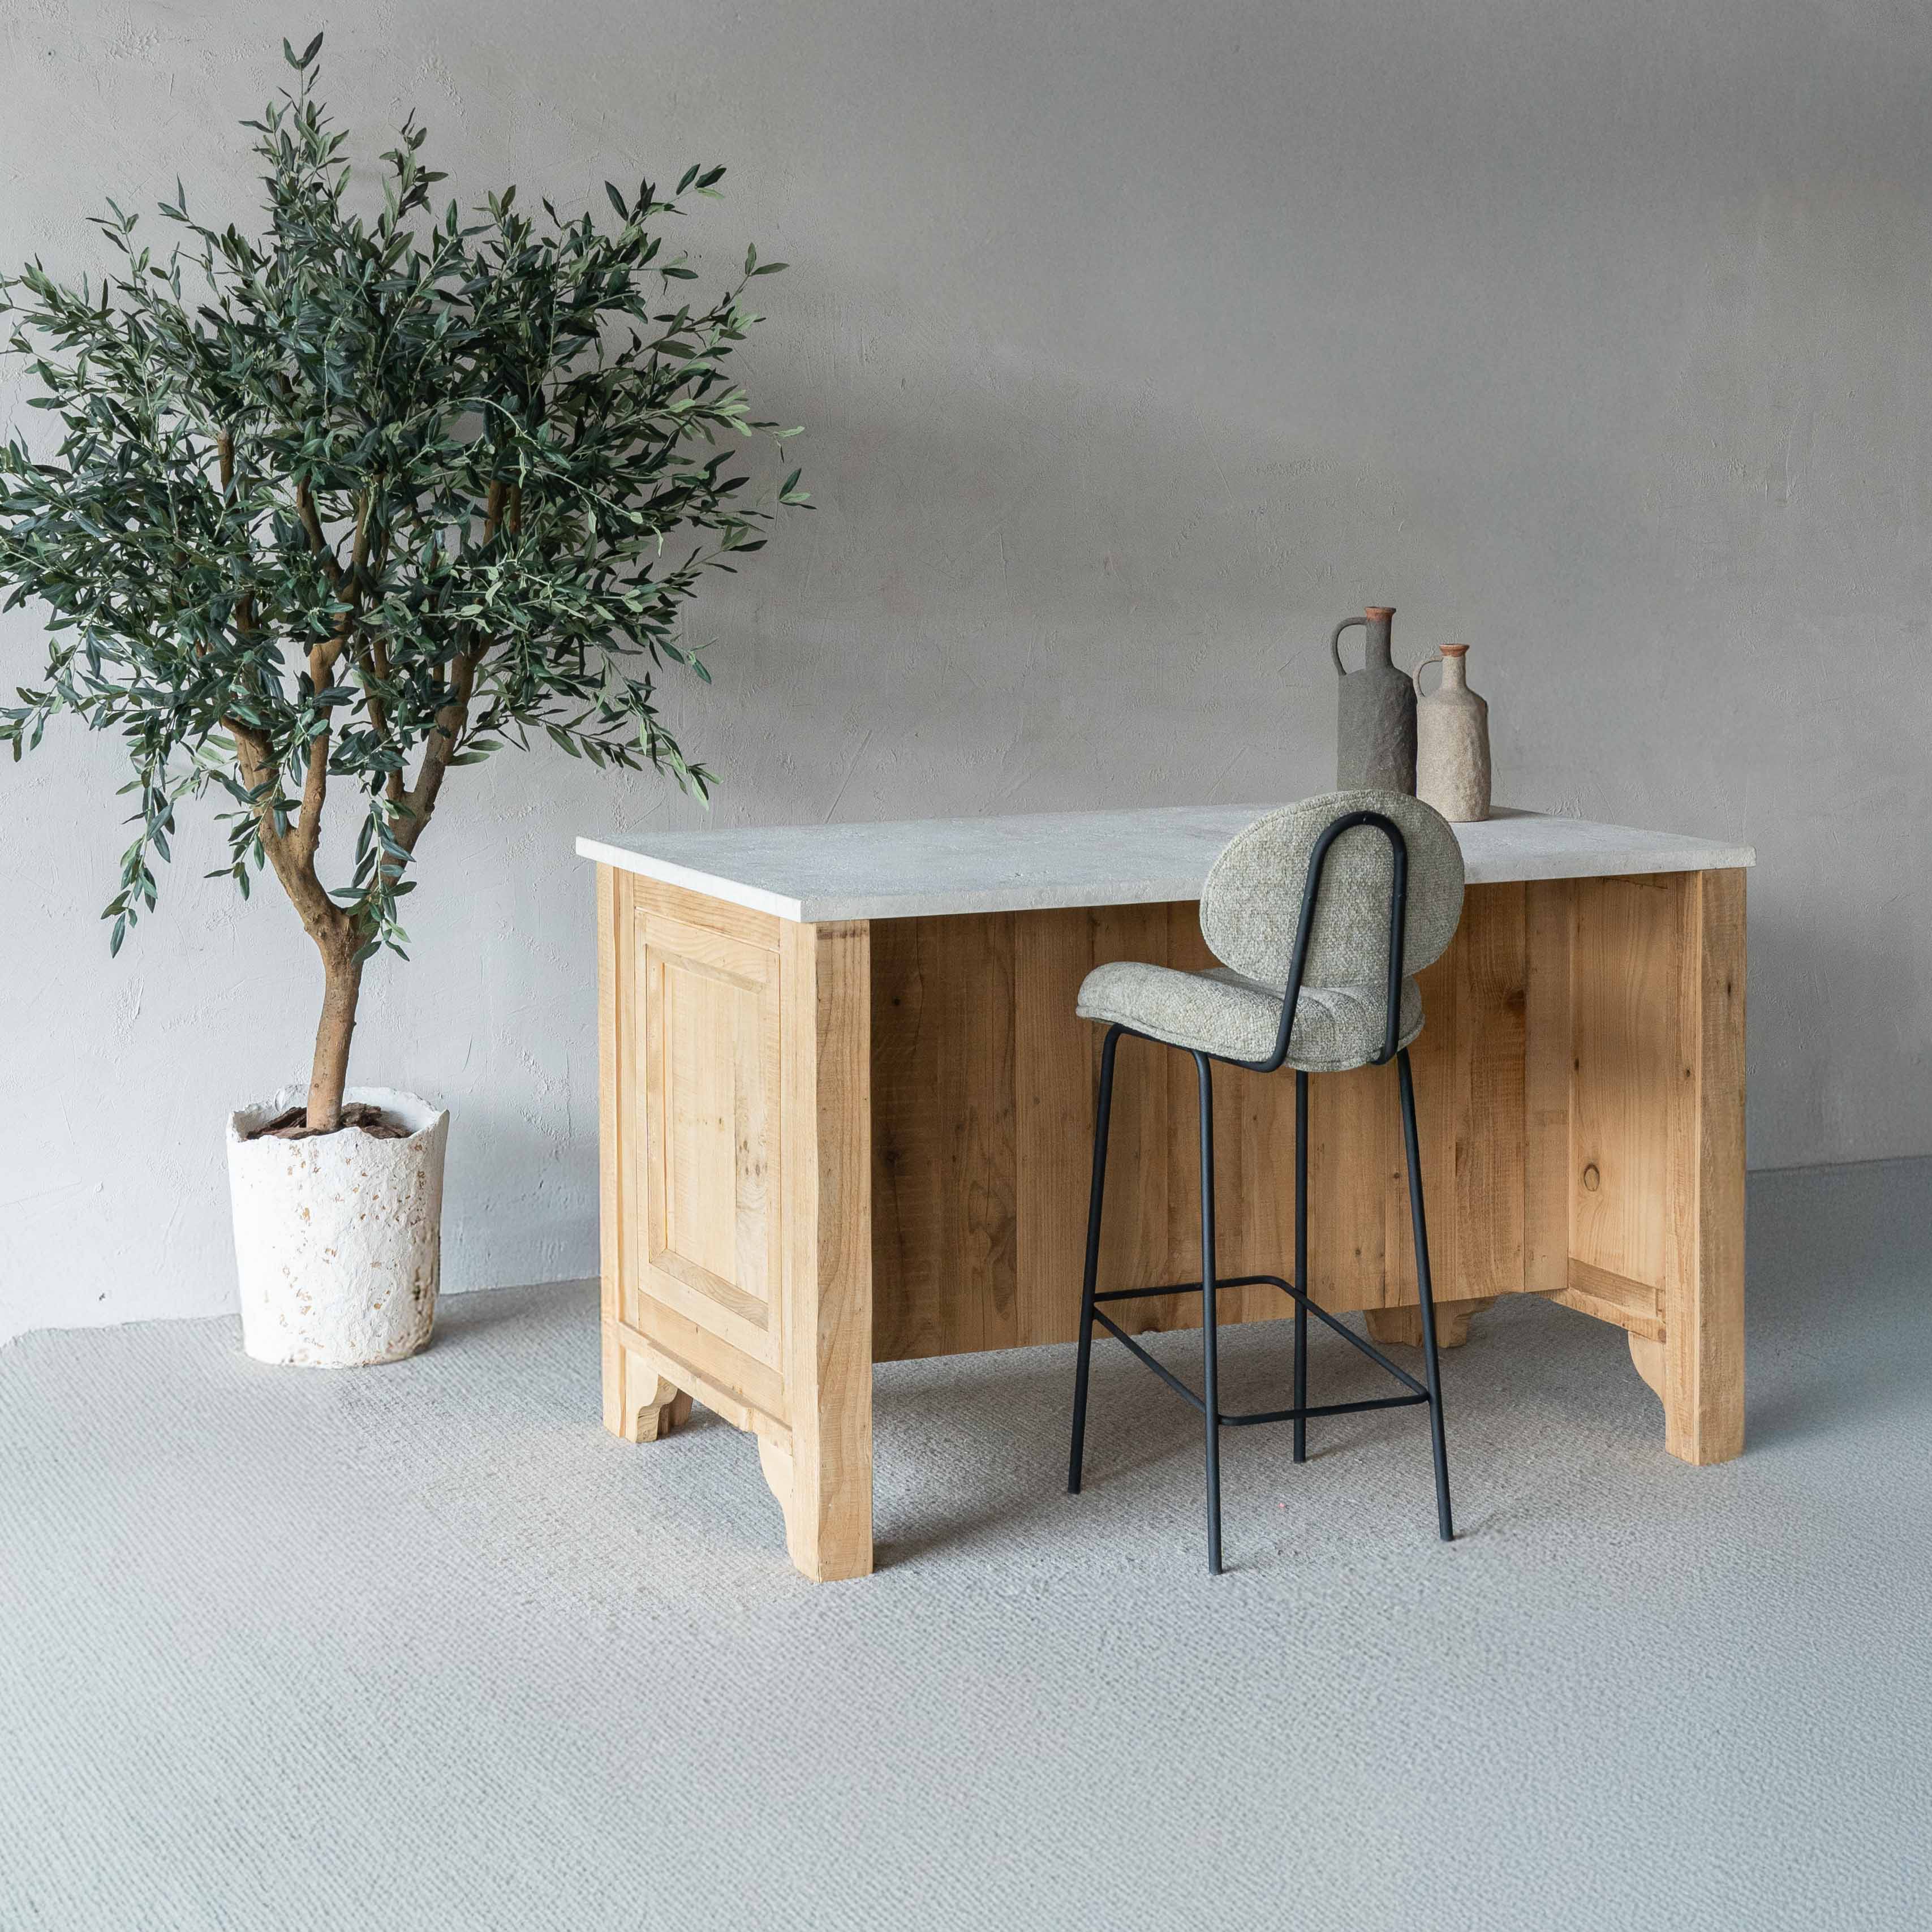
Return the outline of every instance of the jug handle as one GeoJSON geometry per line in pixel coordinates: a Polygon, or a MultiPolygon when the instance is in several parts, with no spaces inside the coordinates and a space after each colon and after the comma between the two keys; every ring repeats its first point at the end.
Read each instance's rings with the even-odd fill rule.
{"type": "Polygon", "coordinates": [[[1411,675],[1413,683],[1418,698],[1424,696],[1421,680],[1424,672],[1432,664],[1445,662],[1441,648],[1438,648],[1424,660],[1411,675]]]}
{"type": "Polygon", "coordinates": [[[1331,637],[1330,650],[1338,676],[1346,677],[1348,674],[1340,656],[1340,643],[1343,633],[1351,628],[1366,626],[1366,618],[1364,616],[1356,616],[1344,620],[1336,626],[1331,637]]]}

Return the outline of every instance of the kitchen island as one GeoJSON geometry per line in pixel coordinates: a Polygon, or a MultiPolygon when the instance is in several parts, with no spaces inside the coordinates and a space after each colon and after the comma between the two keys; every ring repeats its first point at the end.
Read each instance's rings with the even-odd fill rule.
{"type": "MultiPolygon", "coordinates": [[[[872,1366],[878,1360],[1072,1341],[1078,1322],[1099,1050],[1104,1031],[1074,1015],[1081,980],[1107,961],[1211,965],[1195,915],[1202,881],[1223,844],[1270,806],[1184,808],[583,838],[576,849],[598,866],[604,1412],[607,1427],[632,1441],[658,1440],[700,1402],[754,1438],[796,1567],[815,1579],[863,1575],[872,1564],[872,1366]]],[[[1450,950],[1420,977],[1426,1025],[1412,1048],[1441,1340],[1452,1346],[1498,1295],[1534,1292],[1625,1330],[1634,1365],[1662,1400],[1665,1448],[1688,1463],[1727,1460],[1742,1450],[1745,847],[1526,813],[1458,826],[1469,888],[1450,950]]],[[[1379,1343],[1420,1340],[1399,1125],[1384,1066],[1312,1082],[1309,1291],[1331,1311],[1360,1310],[1379,1343]]],[[[1121,1044],[1108,1166],[1127,1211],[1110,1216],[1100,1261],[1102,1289],[1187,1278],[1196,1244],[1194,1075],[1187,1059],[1130,1039],[1121,1044]]],[[[1279,1272],[1292,1252],[1294,1081],[1224,1067],[1216,1081],[1220,1264],[1226,1273],[1279,1272]]],[[[1126,1303],[1139,1329],[1195,1325],[1198,1296],[1126,1303]]],[[[1222,1319],[1275,1318],[1288,1304],[1268,1288],[1228,1292],[1222,1319]]]]}

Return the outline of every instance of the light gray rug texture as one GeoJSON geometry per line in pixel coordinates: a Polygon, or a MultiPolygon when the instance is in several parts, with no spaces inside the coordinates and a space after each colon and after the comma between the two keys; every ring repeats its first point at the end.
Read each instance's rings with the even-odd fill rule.
{"type": "MultiPolygon", "coordinates": [[[[664,1444],[626,1446],[599,1428],[596,1296],[581,1285],[450,1298],[431,1351],[404,1365],[332,1374],[252,1365],[226,1319],[29,1336],[0,1354],[0,1925],[8,1932],[613,1928],[1162,1928],[1894,1929],[1932,1926],[1932,1163],[1754,1176],[1750,1189],[1750,1448],[1740,1462],[1700,1471],[1664,1454],[1660,1413],[1613,1330],[1534,1299],[1502,1304],[1444,1364],[1460,1542],[1435,1540],[1425,1424],[1414,1410],[1320,1424],[1300,1469],[1282,1428],[1230,1432],[1225,1470],[1229,1574],[1205,1575],[1196,1420],[1115,1344],[1098,1347],[1086,1495],[1063,1493],[1072,1351],[1060,1348],[886,1366],[877,1376],[878,1574],[815,1587],[791,1571],[752,1442],[706,1414],[664,1444]]],[[[1238,1406],[1285,1401],[1286,1325],[1232,1334],[1224,1383],[1238,1406]]],[[[1374,1393],[1375,1372],[1330,1337],[1312,1351],[1322,1396],[1374,1393]]],[[[1198,1342],[1176,1334],[1157,1346],[1192,1375],[1198,1342]]]]}

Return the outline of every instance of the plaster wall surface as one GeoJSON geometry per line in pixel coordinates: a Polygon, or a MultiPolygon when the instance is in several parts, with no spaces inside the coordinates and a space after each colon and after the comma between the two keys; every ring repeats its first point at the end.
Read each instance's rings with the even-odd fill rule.
{"type": "MultiPolygon", "coordinates": [[[[1766,1167],[1932,1150],[1927,655],[1932,543],[1932,20],[1918,0],[1610,0],[1552,9],[1504,0],[1187,5],[1132,0],[814,0],[814,4],[344,0],[321,8],[326,94],[372,158],[412,106],[465,198],[511,181],[572,211],[602,202],[602,184],[725,160],[728,196],[690,224],[698,258],[727,272],[749,242],[794,267],[760,286],[770,317],[743,361],[760,405],[808,431],[796,446],[817,504],[693,614],[717,682],[671,688],[687,743],[722,774],[713,822],[747,824],[1244,801],[1321,788],[1332,767],[1331,622],[1370,601],[1395,604],[1398,659],[1457,640],[1491,708],[1500,801],[1752,845],[1750,1157],[1766,1167]]],[[[320,980],[309,944],[272,890],[248,905],[202,874],[220,850],[208,820],[184,825],[160,910],[110,962],[100,923],[124,839],[115,745],[70,730],[0,776],[0,1330],[220,1311],[233,1298],[220,1126],[227,1111],[304,1072],[320,980]]],[[[580,1276],[595,1269],[596,1065],[591,883],[573,836],[704,822],[669,787],[542,754],[454,774],[410,905],[415,962],[370,970],[352,1077],[412,1088],[451,1108],[445,1268],[451,1288],[580,1276]]],[[[84,220],[107,196],[148,207],[182,176],[198,211],[247,216],[254,172],[235,124],[283,81],[279,39],[308,25],[236,0],[21,0],[0,13],[0,258],[78,274],[104,259],[84,220]]],[[[28,609],[0,616],[0,689],[35,676],[39,626],[28,609]]],[[[32,427],[12,375],[0,376],[0,427],[32,427]]]]}

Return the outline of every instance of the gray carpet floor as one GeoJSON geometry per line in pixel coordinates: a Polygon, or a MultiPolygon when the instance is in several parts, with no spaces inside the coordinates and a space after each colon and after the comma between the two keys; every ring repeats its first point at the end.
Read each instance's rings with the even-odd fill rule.
{"type": "MultiPolygon", "coordinates": [[[[1750,1450],[1741,1462],[1700,1472],[1663,1454],[1660,1412],[1613,1330],[1534,1300],[1502,1304],[1444,1364],[1461,1541],[1434,1540],[1425,1427],[1413,1411],[1329,1423],[1299,1470],[1281,1430],[1234,1432],[1226,1460],[1229,1575],[1205,1576],[1194,1418],[1114,1346],[1097,1360],[1086,1496],[1061,1492],[1071,1351],[1053,1348],[882,1369],[877,1398],[878,1575],[816,1588],[791,1572],[751,1444],[709,1417],[664,1445],[626,1447],[598,1428],[595,1296],[578,1286],[449,1298],[434,1348],[406,1365],[333,1376],[256,1367],[226,1320],[29,1336],[0,1354],[0,1927],[112,1932],[226,1928],[1921,1928],[1931,1924],[1932,1164],[1900,1162],[1752,1180],[1750,1450]]],[[[1236,1334],[1224,1374],[1233,1402],[1261,1405],[1281,1388],[1286,1328],[1236,1334]]],[[[1338,1398],[1372,1374],[1333,1341],[1316,1346],[1316,1381],[1338,1398]]]]}

